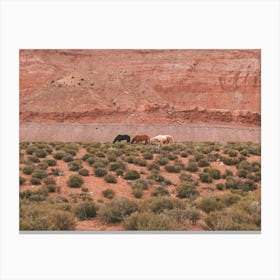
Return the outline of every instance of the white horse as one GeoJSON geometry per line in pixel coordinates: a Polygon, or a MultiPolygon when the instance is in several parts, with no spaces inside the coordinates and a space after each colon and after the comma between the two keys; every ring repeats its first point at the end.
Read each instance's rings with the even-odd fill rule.
{"type": "Polygon", "coordinates": [[[163,146],[161,145],[165,143],[172,144],[174,143],[174,139],[173,136],[169,135],[158,135],[154,137],[153,136],[150,140],[150,143],[157,143],[155,142],[159,143],[159,146],[163,146]]]}

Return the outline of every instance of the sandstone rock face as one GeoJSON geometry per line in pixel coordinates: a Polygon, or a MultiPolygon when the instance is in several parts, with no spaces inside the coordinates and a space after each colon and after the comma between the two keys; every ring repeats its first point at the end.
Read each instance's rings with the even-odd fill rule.
{"type": "Polygon", "coordinates": [[[54,122],[144,124],[201,124],[205,123],[252,126],[260,126],[260,97],[261,79],[260,50],[20,50],[20,121],[25,122],[54,122]]]}

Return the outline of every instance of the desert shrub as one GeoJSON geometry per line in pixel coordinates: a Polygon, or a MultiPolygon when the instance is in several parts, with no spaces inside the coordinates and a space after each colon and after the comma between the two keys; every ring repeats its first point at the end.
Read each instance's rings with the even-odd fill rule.
{"type": "Polygon", "coordinates": [[[107,166],[108,162],[108,160],[106,159],[100,158],[96,160],[95,161],[92,165],[92,166],[94,169],[101,168],[105,168],[107,166]]]}
{"type": "Polygon", "coordinates": [[[257,145],[249,145],[248,149],[249,153],[249,154],[253,155],[257,155],[260,156],[261,154],[261,148],[259,144],[255,144],[257,145]]]}
{"type": "Polygon", "coordinates": [[[134,213],[130,216],[126,218],[124,222],[124,226],[126,230],[142,230],[147,231],[154,230],[152,231],[174,230],[178,230],[182,229],[182,228],[181,224],[176,223],[175,220],[166,214],[161,213],[157,214],[149,212],[145,212],[141,213],[135,212],[137,213],[134,213]]]}
{"type": "Polygon", "coordinates": [[[198,168],[196,163],[194,162],[189,162],[186,168],[187,171],[194,172],[198,171],[198,168]]]}
{"type": "Polygon", "coordinates": [[[108,161],[111,162],[116,162],[117,158],[115,154],[108,154],[107,157],[108,161]]]}
{"type": "Polygon", "coordinates": [[[94,165],[95,159],[93,156],[91,156],[89,157],[85,160],[88,164],[92,165],[93,163],[94,165]]]}
{"type": "Polygon", "coordinates": [[[52,192],[50,193],[55,192],[60,192],[60,186],[58,186],[55,184],[46,184],[45,187],[48,191],[48,192],[52,192]]]}
{"type": "Polygon", "coordinates": [[[137,179],[131,183],[131,187],[133,188],[136,187],[140,187],[144,190],[147,190],[149,186],[148,182],[146,182],[148,181],[140,178],[138,179],[137,179]]]}
{"type": "Polygon", "coordinates": [[[249,150],[247,149],[242,149],[240,152],[241,155],[244,156],[248,156],[249,152],[249,150]]]}
{"type": "Polygon", "coordinates": [[[160,196],[158,197],[152,197],[144,201],[143,202],[141,208],[144,211],[151,211],[155,213],[159,213],[164,211],[167,210],[174,209],[176,208],[183,209],[185,205],[182,201],[176,198],[173,198],[165,196],[160,196]]]}
{"type": "Polygon", "coordinates": [[[40,159],[36,156],[28,156],[28,160],[29,162],[38,163],[40,162],[40,159]]]}
{"type": "Polygon", "coordinates": [[[138,207],[136,202],[128,198],[122,197],[117,197],[108,202],[103,204],[98,211],[97,215],[101,220],[102,222],[109,223],[114,223],[123,221],[124,218],[128,216],[132,213],[138,210],[138,207]]]}
{"type": "Polygon", "coordinates": [[[38,169],[34,170],[32,174],[32,178],[42,179],[48,176],[48,173],[46,171],[42,170],[36,170],[38,169]]]}
{"type": "Polygon", "coordinates": [[[45,161],[40,162],[37,166],[37,169],[43,170],[47,170],[48,166],[48,163],[45,161]]]}
{"type": "Polygon", "coordinates": [[[32,204],[21,205],[20,210],[20,230],[46,230],[50,231],[55,230],[75,230],[75,218],[73,214],[68,211],[62,210],[63,209],[58,209],[51,204],[41,203],[40,204],[34,203],[30,203],[32,204]]]}
{"type": "Polygon", "coordinates": [[[74,174],[69,177],[67,181],[67,185],[72,188],[78,188],[82,186],[84,182],[84,179],[82,178],[83,177],[77,174],[74,174]]]}
{"type": "Polygon", "coordinates": [[[180,173],[181,169],[180,166],[176,165],[177,166],[173,165],[168,165],[170,164],[166,165],[165,166],[165,170],[170,173],[180,173]]]}
{"type": "Polygon", "coordinates": [[[164,178],[158,171],[154,171],[146,178],[152,180],[153,180],[157,182],[164,182],[164,178]]]}
{"type": "Polygon", "coordinates": [[[181,174],[180,175],[180,181],[183,182],[191,182],[192,184],[193,180],[190,174],[183,173],[181,174]]]}
{"type": "Polygon", "coordinates": [[[225,154],[227,154],[231,157],[236,157],[238,154],[238,152],[232,149],[227,149],[223,152],[225,152],[225,154]]]}
{"type": "Polygon", "coordinates": [[[194,154],[194,157],[195,161],[199,161],[200,160],[205,159],[205,155],[203,153],[197,152],[194,154]]]}
{"type": "Polygon", "coordinates": [[[22,185],[25,183],[26,179],[24,177],[20,176],[19,177],[19,184],[22,185]]]}
{"type": "Polygon", "coordinates": [[[244,181],[243,180],[243,184],[240,184],[239,188],[245,191],[252,191],[257,189],[257,187],[254,181],[249,179],[244,181]]]}
{"type": "Polygon", "coordinates": [[[31,184],[34,185],[40,185],[41,183],[41,179],[35,178],[31,178],[30,181],[31,184]]]}
{"type": "Polygon", "coordinates": [[[153,154],[150,152],[144,152],[143,154],[143,158],[147,160],[152,160],[153,158],[153,154]]]}
{"type": "Polygon", "coordinates": [[[125,173],[124,178],[124,179],[129,180],[135,180],[139,178],[140,178],[140,173],[139,175],[138,171],[134,170],[129,170],[125,173]]]}
{"type": "Polygon", "coordinates": [[[104,153],[102,152],[98,152],[94,155],[97,157],[101,158],[105,158],[106,157],[104,153]]]}
{"type": "Polygon", "coordinates": [[[250,170],[253,172],[259,172],[261,169],[261,164],[258,162],[255,161],[251,163],[250,170]]]}
{"type": "Polygon", "coordinates": [[[108,183],[113,183],[113,184],[117,183],[117,180],[115,176],[111,174],[107,174],[104,178],[104,180],[108,183]]]}
{"type": "Polygon", "coordinates": [[[155,163],[151,163],[147,165],[147,169],[150,170],[159,170],[160,168],[158,164],[154,162],[155,163]]]}
{"type": "Polygon", "coordinates": [[[182,156],[180,157],[187,158],[188,156],[188,152],[186,151],[182,151],[180,155],[182,156]]]}
{"type": "Polygon", "coordinates": [[[56,180],[54,178],[50,177],[47,177],[42,180],[45,185],[56,184],[56,180]]]}
{"type": "Polygon", "coordinates": [[[98,208],[96,204],[97,203],[91,202],[82,202],[74,206],[74,212],[77,218],[78,218],[81,220],[86,220],[95,217],[97,213],[98,208]]]}
{"type": "Polygon", "coordinates": [[[124,162],[118,161],[117,162],[111,163],[109,167],[109,170],[112,171],[120,170],[125,171],[126,169],[126,164],[124,162]]]}
{"type": "Polygon", "coordinates": [[[141,166],[146,166],[147,165],[147,161],[144,159],[139,158],[135,158],[133,161],[134,164],[141,166]]]}
{"type": "Polygon", "coordinates": [[[173,153],[169,153],[166,155],[169,160],[173,160],[178,159],[178,156],[173,153]]]}
{"type": "Polygon", "coordinates": [[[238,183],[233,177],[229,176],[226,178],[226,180],[225,185],[227,189],[237,189],[238,187],[238,183]]]}
{"type": "Polygon", "coordinates": [[[213,168],[207,168],[207,172],[208,172],[212,179],[219,179],[221,178],[221,174],[220,170],[213,168]]]}
{"type": "Polygon", "coordinates": [[[216,187],[218,190],[222,190],[225,189],[225,185],[222,183],[218,183],[217,182],[216,187]]]}
{"type": "Polygon", "coordinates": [[[247,178],[249,174],[248,170],[244,169],[239,169],[238,173],[238,177],[243,178],[247,178]]]}
{"type": "Polygon", "coordinates": [[[82,176],[89,176],[89,170],[84,168],[82,168],[77,172],[82,176]]]}
{"type": "Polygon", "coordinates": [[[53,159],[50,159],[46,160],[46,161],[49,167],[50,166],[55,166],[57,163],[57,161],[53,159]]]}
{"type": "Polygon", "coordinates": [[[65,152],[63,151],[58,151],[57,153],[53,154],[54,159],[59,160],[60,160],[65,156],[65,152]]]}
{"type": "Polygon", "coordinates": [[[212,178],[208,172],[203,172],[199,174],[199,175],[201,182],[206,183],[210,183],[212,182],[212,178]]]}
{"type": "Polygon", "coordinates": [[[223,202],[226,207],[228,207],[238,202],[239,200],[240,202],[241,197],[240,195],[234,194],[226,194],[220,197],[220,198],[222,202],[223,202]]]}
{"type": "Polygon", "coordinates": [[[201,198],[199,202],[197,203],[197,207],[203,211],[207,213],[209,213],[209,212],[222,209],[224,206],[222,202],[217,198],[215,197],[211,197],[205,197],[201,198]]]}
{"type": "Polygon", "coordinates": [[[204,167],[209,166],[209,162],[205,159],[202,159],[198,161],[197,165],[200,167],[204,167]]]}
{"type": "Polygon", "coordinates": [[[167,164],[169,160],[167,157],[162,156],[158,156],[155,162],[160,165],[162,166],[167,164]]]}
{"type": "Polygon", "coordinates": [[[207,154],[207,160],[211,162],[216,161],[218,161],[216,160],[220,158],[220,157],[218,153],[211,153],[207,154]]]}
{"type": "Polygon", "coordinates": [[[108,173],[106,169],[104,168],[98,167],[100,168],[96,168],[94,171],[95,176],[100,177],[104,177],[108,173]]]}
{"type": "Polygon", "coordinates": [[[177,197],[181,198],[185,198],[192,199],[198,196],[199,194],[195,187],[193,183],[188,182],[184,182],[182,183],[176,187],[177,193],[177,197]]]}
{"type": "MultiPolygon", "coordinates": [[[[91,157],[94,157],[93,154],[87,153],[85,154],[80,158],[84,161],[85,161],[91,157]]],[[[94,162],[90,163],[91,164],[94,162]]]]}
{"type": "Polygon", "coordinates": [[[118,169],[115,171],[117,177],[118,176],[122,176],[124,172],[123,170],[119,169],[118,169]]]}
{"type": "Polygon", "coordinates": [[[225,178],[229,176],[233,176],[233,172],[231,170],[227,169],[226,169],[222,177],[225,179],[225,178]]]}
{"type": "Polygon", "coordinates": [[[167,187],[161,186],[157,186],[153,192],[152,191],[151,195],[156,197],[159,196],[170,196],[169,191],[165,188],[167,187]]]}
{"type": "Polygon", "coordinates": [[[52,169],[51,170],[51,174],[55,176],[60,176],[64,175],[64,171],[62,169],[54,168],[52,169]]]}
{"type": "Polygon", "coordinates": [[[224,164],[231,166],[231,165],[235,165],[239,163],[239,159],[236,157],[233,158],[229,157],[221,157],[222,162],[224,162],[224,164]]]}
{"type": "Polygon", "coordinates": [[[23,167],[22,172],[27,175],[28,175],[32,174],[35,168],[35,167],[31,165],[27,165],[23,167]]]}
{"type": "Polygon", "coordinates": [[[240,170],[241,169],[250,171],[251,167],[250,161],[249,163],[247,160],[244,160],[240,162],[237,166],[237,168],[240,170]]]}
{"type": "Polygon", "coordinates": [[[31,146],[28,146],[26,150],[27,154],[31,155],[36,153],[37,150],[38,152],[38,147],[34,145],[29,145],[31,146]]]}
{"type": "Polygon", "coordinates": [[[115,191],[111,189],[108,188],[104,190],[103,189],[102,193],[105,198],[112,199],[115,197],[115,191]]]}
{"type": "Polygon", "coordinates": [[[73,156],[70,154],[65,154],[67,155],[63,156],[62,160],[65,162],[70,162],[74,160],[73,156]]]}
{"type": "Polygon", "coordinates": [[[132,186],[134,185],[131,186],[132,194],[137,198],[141,198],[143,195],[143,188],[139,185],[132,186]]]}
{"type": "Polygon", "coordinates": [[[83,168],[82,165],[83,164],[79,161],[73,161],[69,163],[68,164],[68,169],[71,171],[77,171],[83,168]]]}
{"type": "Polygon", "coordinates": [[[29,199],[29,198],[32,194],[33,192],[31,190],[27,189],[25,191],[21,191],[19,194],[20,198],[23,199],[29,199]]]}
{"type": "Polygon", "coordinates": [[[48,153],[44,150],[39,149],[39,151],[38,149],[35,153],[35,155],[40,158],[45,158],[46,157],[48,153]]]}

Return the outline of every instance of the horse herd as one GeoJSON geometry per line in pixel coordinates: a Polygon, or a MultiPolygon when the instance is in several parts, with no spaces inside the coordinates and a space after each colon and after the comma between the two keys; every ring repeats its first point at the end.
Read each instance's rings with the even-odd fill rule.
{"type": "Polygon", "coordinates": [[[131,139],[130,136],[128,135],[119,135],[114,139],[113,143],[123,141],[123,140],[127,141],[128,144],[130,141],[131,140],[131,144],[138,143],[142,143],[144,142],[145,144],[154,143],[158,143],[160,146],[165,143],[170,144],[174,143],[174,139],[173,136],[169,135],[158,135],[154,137],[151,138],[147,135],[137,135],[131,139]]]}

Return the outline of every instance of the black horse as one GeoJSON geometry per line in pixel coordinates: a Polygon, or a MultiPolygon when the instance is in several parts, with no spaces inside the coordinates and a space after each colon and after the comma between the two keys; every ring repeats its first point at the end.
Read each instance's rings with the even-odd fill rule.
{"type": "Polygon", "coordinates": [[[121,140],[126,140],[128,144],[130,141],[130,136],[128,135],[119,135],[114,139],[113,143],[123,141],[121,140]]]}

